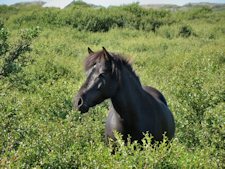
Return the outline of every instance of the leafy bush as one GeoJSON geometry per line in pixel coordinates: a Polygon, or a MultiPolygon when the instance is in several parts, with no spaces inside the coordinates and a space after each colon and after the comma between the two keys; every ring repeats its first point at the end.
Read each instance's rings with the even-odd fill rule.
{"type": "Polygon", "coordinates": [[[8,32],[4,27],[3,21],[2,23],[0,20],[0,56],[7,52],[8,48],[7,40],[8,38],[8,32]]]}
{"type": "Polygon", "coordinates": [[[178,26],[176,25],[172,26],[164,25],[166,26],[162,26],[157,30],[157,34],[165,38],[172,39],[176,37],[177,37],[178,31],[178,26]]]}
{"type": "Polygon", "coordinates": [[[20,38],[16,44],[10,45],[7,42],[8,36],[9,34],[8,33],[3,26],[2,26],[0,34],[1,42],[1,49],[0,54],[1,58],[0,72],[0,76],[8,76],[10,73],[18,71],[20,66],[25,66],[25,63],[23,58],[20,57],[25,53],[25,52],[30,51],[30,46],[33,39],[33,38],[37,37],[39,32],[39,28],[37,27],[33,29],[22,30],[20,36],[20,38]]]}
{"type": "Polygon", "coordinates": [[[186,38],[192,35],[195,35],[193,32],[192,28],[189,26],[181,26],[178,35],[179,33],[179,36],[186,38]]]}
{"type": "Polygon", "coordinates": [[[189,20],[190,19],[195,19],[204,18],[208,17],[211,12],[212,14],[212,9],[208,8],[210,7],[206,7],[202,6],[204,7],[197,7],[190,9],[189,13],[187,15],[189,20]]]}
{"type": "Polygon", "coordinates": [[[174,22],[169,11],[159,10],[144,9],[139,6],[140,5],[134,4],[123,7],[112,7],[107,9],[103,8],[97,9],[91,8],[90,6],[74,3],[76,4],[69,6],[66,10],[61,10],[52,8],[46,9],[29,10],[26,13],[22,12],[11,21],[16,25],[20,27],[27,23],[30,26],[35,24],[43,27],[50,26],[71,26],[80,30],[96,32],[104,32],[108,31],[113,28],[118,27],[128,27],[148,31],[156,31],[161,25],[165,25],[174,22]]]}

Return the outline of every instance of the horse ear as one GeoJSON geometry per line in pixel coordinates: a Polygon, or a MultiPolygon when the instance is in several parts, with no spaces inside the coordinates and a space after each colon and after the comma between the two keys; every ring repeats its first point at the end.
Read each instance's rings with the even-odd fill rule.
{"type": "Polygon", "coordinates": [[[106,60],[110,60],[109,59],[111,56],[109,52],[103,47],[102,46],[104,53],[104,54],[106,58],[106,60]]]}
{"type": "Polygon", "coordinates": [[[88,46],[88,52],[89,54],[93,54],[94,53],[88,46]]]}

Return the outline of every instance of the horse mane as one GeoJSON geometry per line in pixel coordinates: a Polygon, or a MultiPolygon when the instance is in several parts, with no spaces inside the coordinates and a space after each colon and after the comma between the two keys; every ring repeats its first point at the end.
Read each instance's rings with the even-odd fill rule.
{"type": "Polygon", "coordinates": [[[86,59],[85,62],[85,71],[87,71],[97,63],[103,60],[104,61],[110,60],[112,64],[111,66],[113,67],[112,69],[112,73],[116,72],[118,75],[118,72],[122,72],[121,71],[122,66],[125,66],[135,77],[139,81],[140,81],[138,76],[136,74],[131,65],[129,60],[124,58],[124,57],[118,54],[113,53],[109,53],[110,55],[110,57],[107,57],[104,50],[90,54],[86,59]]]}

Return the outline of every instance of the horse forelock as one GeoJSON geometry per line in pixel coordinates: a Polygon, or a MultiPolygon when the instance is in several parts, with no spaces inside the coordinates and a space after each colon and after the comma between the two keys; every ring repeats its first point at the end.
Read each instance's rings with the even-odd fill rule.
{"type": "Polygon", "coordinates": [[[85,61],[84,68],[85,66],[85,71],[87,71],[91,68],[97,63],[104,57],[104,53],[101,51],[99,52],[93,53],[88,56],[87,57],[85,61]]]}
{"type": "Polygon", "coordinates": [[[129,60],[126,59],[122,56],[118,54],[110,53],[109,52],[110,56],[106,56],[104,50],[91,54],[86,58],[85,63],[85,71],[87,71],[91,69],[95,64],[100,62],[101,61],[110,61],[111,65],[111,67],[112,73],[116,73],[119,77],[122,70],[122,66],[125,66],[139,81],[139,77],[136,74],[131,65],[129,60]]]}

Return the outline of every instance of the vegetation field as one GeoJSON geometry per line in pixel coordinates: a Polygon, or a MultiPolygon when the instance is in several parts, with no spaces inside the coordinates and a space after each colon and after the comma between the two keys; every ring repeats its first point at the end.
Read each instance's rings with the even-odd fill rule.
{"type": "Polygon", "coordinates": [[[187,10],[170,11],[162,10],[145,9],[136,4],[126,6],[105,8],[96,8],[81,2],[75,3],[64,9],[44,8],[36,5],[0,6],[0,168],[138,168],[225,168],[225,33],[225,10],[214,11],[210,8],[198,6],[187,10]],[[115,154],[111,154],[113,143],[106,144],[104,138],[104,127],[107,114],[109,100],[89,110],[88,114],[81,114],[73,108],[73,98],[85,79],[85,73],[83,69],[83,63],[87,54],[87,46],[96,51],[100,50],[103,46],[109,51],[121,54],[132,62],[133,67],[143,85],[150,85],[158,89],[165,95],[176,122],[176,133],[172,143],[166,144],[166,139],[160,145],[150,145],[151,137],[146,135],[141,146],[136,143],[129,143],[125,146],[119,133],[115,154]]]}

